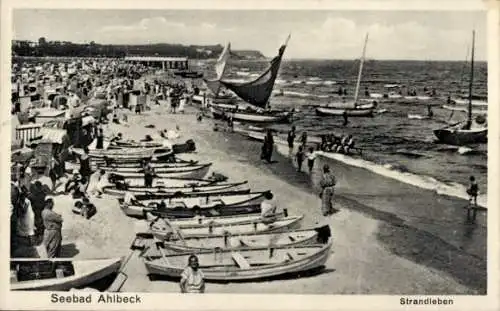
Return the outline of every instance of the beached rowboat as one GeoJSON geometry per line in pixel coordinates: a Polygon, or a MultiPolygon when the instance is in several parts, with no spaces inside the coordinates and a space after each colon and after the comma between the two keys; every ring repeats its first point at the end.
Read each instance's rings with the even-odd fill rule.
{"type": "Polygon", "coordinates": [[[105,186],[103,189],[104,193],[119,196],[124,196],[127,191],[136,196],[145,195],[180,195],[193,196],[198,194],[203,195],[211,193],[217,193],[227,191],[249,191],[247,180],[239,183],[225,183],[201,186],[189,186],[169,187],[159,186],[153,187],[129,186],[125,185],[105,186]]]}
{"type": "Polygon", "coordinates": [[[208,225],[204,227],[194,227],[178,229],[174,226],[170,225],[168,220],[164,218],[158,218],[150,224],[149,231],[146,232],[142,231],[135,233],[151,233],[156,238],[163,240],[172,235],[173,231],[180,232],[181,237],[202,237],[225,234],[223,233],[228,231],[228,234],[234,235],[246,233],[271,232],[278,232],[287,231],[293,228],[298,228],[303,217],[304,216],[290,216],[288,217],[284,217],[272,223],[264,223],[261,219],[233,225],[208,225]]]}
{"type": "MultiPolygon", "coordinates": [[[[108,150],[103,150],[97,149],[93,150],[89,150],[89,154],[91,158],[101,158],[120,159],[133,160],[137,159],[150,158],[154,157],[159,158],[171,155],[173,151],[168,148],[128,148],[130,149],[108,150]]],[[[71,148],[70,152],[71,151],[81,156],[84,153],[82,149],[78,148],[71,148]]]]}
{"type": "Polygon", "coordinates": [[[219,206],[197,210],[181,207],[167,208],[161,209],[143,210],[143,214],[139,214],[140,210],[136,209],[131,209],[127,206],[124,205],[120,206],[123,212],[128,216],[138,218],[145,218],[145,213],[151,213],[152,215],[159,216],[162,218],[174,219],[183,218],[193,218],[197,216],[212,217],[229,216],[249,214],[260,214],[261,211],[260,204],[251,204],[249,205],[221,206],[219,206]]]}
{"type": "MultiPolygon", "coordinates": [[[[144,198],[141,200],[137,199],[138,202],[145,207],[151,206],[152,207],[159,206],[163,203],[168,207],[181,206],[189,208],[196,206],[202,208],[211,207],[219,205],[223,206],[247,204],[258,204],[262,202],[266,193],[271,191],[266,191],[264,192],[253,192],[246,194],[225,194],[211,193],[203,196],[191,197],[186,197],[170,196],[162,198],[152,199],[144,198]]],[[[119,204],[124,204],[124,198],[118,198],[119,204]]]]}
{"type": "MultiPolygon", "coordinates": [[[[248,214],[246,215],[218,216],[219,217],[196,217],[189,219],[174,219],[168,220],[169,223],[177,228],[181,229],[188,228],[196,228],[210,226],[222,226],[244,224],[252,223],[261,221],[261,215],[257,214],[248,214]]],[[[150,213],[146,213],[147,217],[147,221],[151,223],[162,217],[150,213]]],[[[276,213],[275,218],[277,220],[288,216],[287,210],[279,213],[276,213]]]]}
{"type": "MultiPolygon", "coordinates": [[[[205,280],[212,281],[250,280],[280,276],[284,274],[295,273],[311,270],[322,267],[330,256],[331,252],[332,242],[326,244],[289,247],[285,247],[267,248],[269,247],[245,249],[236,251],[232,250],[221,250],[215,253],[212,250],[196,252],[200,264],[199,268],[202,270],[205,280]]],[[[145,254],[143,257],[148,274],[153,275],[162,275],[172,277],[179,277],[184,269],[191,253],[173,254],[168,255],[160,249],[160,255],[151,255],[145,254]]]]}
{"type": "MultiPolygon", "coordinates": [[[[172,163],[166,163],[162,166],[156,165],[157,166],[153,169],[155,173],[161,176],[163,174],[168,174],[184,172],[195,170],[199,169],[202,166],[209,166],[212,164],[190,164],[178,163],[180,164],[172,163]]],[[[126,177],[135,176],[143,176],[144,169],[135,167],[123,167],[120,165],[115,165],[111,166],[104,166],[100,168],[126,177]]]]}
{"type": "Polygon", "coordinates": [[[14,258],[10,260],[11,281],[10,290],[39,290],[62,291],[67,291],[73,288],[83,287],[118,271],[121,265],[123,258],[118,258],[87,260],[74,260],[66,258],[53,258],[49,259],[29,258],[14,258]]]}
{"type": "MultiPolygon", "coordinates": [[[[181,178],[188,178],[197,179],[205,177],[210,169],[211,163],[207,164],[184,167],[174,168],[168,172],[162,173],[155,173],[155,179],[181,178]]],[[[115,175],[123,177],[127,181],[137,179],[144,181],[144,173],[133,173],[121,172],[116,169],[110,168],[112,169],[104,169],[115,175]]]]}
{"type": "Polygon", "coordinates": [[[164,199],[166,206],[162,206],[160,200],[154,201],[150,200],[139,202],[142,204],[124,204],[123,198],[119,198],[118,201],[121,207],[127,215],[132,216],[141,217],[146,212],[168,210],[172,208],[182,208],[187,209],[197,206],[201,209],[205,209],[225,206],[248,205],[256,205],[261,203],[264,198],[264,193],[261,192],[257,193],[218,196],[216,195],[211,195],[203,197],[179,198],[174,198],[164,199]]]}
{"type": "Polygon", "coordinates": [[[318,231],[312,229],[305,229],[301,230],[290,231],[279,233],[264,233],[254,234],[256,233],[233,235],[225,235],[197,238],[186,238],[183,240],[175,240],[163,241],[164,248],[178,252],[197,252],[206,250],[221,249],[240,249],[244,248],[297,246],[302,245],[312,244],[317,242],[318,231]]]}

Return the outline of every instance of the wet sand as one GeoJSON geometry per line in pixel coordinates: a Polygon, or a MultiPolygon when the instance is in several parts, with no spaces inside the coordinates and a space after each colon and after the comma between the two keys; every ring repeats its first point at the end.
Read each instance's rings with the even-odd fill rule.
{"type": "MultiPolygon", "coordinates": [[[[336,201],[336,207],[341,210],[326,221],[331,225],[334,242],[333,252],[323,272],[297,279],[293,278],[249,283],[207,283],[207,293],[364,294],[486,294],[486,263],[479,245],[473,247],[462,241],[463,251],[444,238],[425,231],[425,224],[398,215],[398,211],[412,210],[417,215],[429,215],[430,206],[438,210],[457,202],[429,196],[424,190],[411,188],[396,181],[369,180],[364,172],[340,164],[333,169],[339,179],[336,201]],[[421,204],[428,206],[426,212],[419,210],[421,204]]],[[[248,180],[253,191],[272,190],[280,207],[288,209],[290,214],[304,214],[303,227],[310,227],[320,220],[320,202],[313,185],[319,172],[314,170],[312,178],[308,174],[296,172],[288,159],[276,153],[274,159],[278,162],[271,164],[260,162],[260,144],[246,139],[239,134],[213,131],[213,120],[205,118],[201,123],[196,121],[196,110],[187,106],[185,114],[167,114],[165,108],[155,106],[153,110],[138,116],[129,113],[129,126],[110,125],[107,132],[122,132],[125,138],[139,139],[160,129],[174,129],[178,124],[182,136],[177,141],[195,140],[198,152],[180,157],[213,163],[212,171],[223,173],[233,181],[248,180]],[[149,124],[155,124],[155,129],[144,128],[149,124]]],[[[66,196],[57,196],[55,209],[63,215],[63,252],[66,257],[87,258],[126,256],[130,254],[129,247],[133,239],[135,219],[125,216],[118,207],[116,198],[109,196],[93,200],[99,212],[88,221],[71,212],[72,200],[66,196]]],[[[179,292],[178,282],[162,279],[151,281],[147,278],[145,267],[135,251],[123,271],[129,276],[121,291],[154,292],[179,292]]]]}

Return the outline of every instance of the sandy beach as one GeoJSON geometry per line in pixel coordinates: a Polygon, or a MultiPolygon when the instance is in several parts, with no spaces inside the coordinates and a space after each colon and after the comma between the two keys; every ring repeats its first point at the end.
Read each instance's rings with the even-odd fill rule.
{"type": "MultiPolygon", "coordinates": [[[[484,215],[480,214],[476,228],[463,226],[464,212],[465,201],[446,197],[371,173],[365,170],[337,163],[332,167],[338,181],[335,205],[340,211],[326,220],[331,227],[334,241],[333,252],[323,272],[297,279],[284,279],[250,283],[207,283],[207,293],[280,293],[303,294],[486,294],[486,228],[484,215]],[[430,219],[449,219],[449,223],[431,223],[430,219]]],[[[312,175],[297,172],[287,157],[279,153],[285,150],[278,145],[273,164],[265,164],[259,160],[260,143],[248,140],[240,134],[214,131],[214,120],[205,118],[201,123],[196,120],[197,109],[188,106],[184,114],[169,114],[165,106],[154,106],[140,116],[128,112],[128,125],[109,125],[104,134],[121,132],[126,139],[141,139],[160,130],[180,128],[180,143],[192,138],[196,142],[197,153],[183,154],[181,158],[213,163],[212,171],[222,173],[234,181],[247,180],[253,191],[272,190],[280,208],[287,208],[290,214],[304,214],[303,227],[310,227],[320,220],[320,203],[315,186],[323,159],[318,158],[312,175]],[[151,124],[155,125],[154,129],[144,127],[151,124]]],[[[131,252],[129,248],[134,236],[135,219],[125,216],[119,208],[116,198],[106,195],[93,201],[99,212],[88,221],[71,212],[72,200],[67,196],[60,195],[55,198],[55,210],[63,216],[63,257],[90,258],[128,256],[131,252]]],[[[180,292],[177,281],[161,279],[150,281],[143,264],[135,251],[123,271],[129,276],[121,291],[140,292],[180,292]]]]}

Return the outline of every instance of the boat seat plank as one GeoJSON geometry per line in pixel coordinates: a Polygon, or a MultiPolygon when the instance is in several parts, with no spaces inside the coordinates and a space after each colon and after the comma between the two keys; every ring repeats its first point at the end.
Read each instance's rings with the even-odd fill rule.
{"type": "Polygon", "coordinates": [[[236,252],[232,252],[231,255],[233,259],[238,265],[241,269],[248,269],[250,268],[250,264],[248,262],[241,254],[241,253],[236,252]]]}

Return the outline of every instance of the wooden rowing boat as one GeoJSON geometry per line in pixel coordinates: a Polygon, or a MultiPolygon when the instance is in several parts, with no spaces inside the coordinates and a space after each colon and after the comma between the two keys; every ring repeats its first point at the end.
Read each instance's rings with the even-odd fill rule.
{"type": "MultiPolygon", "coordinates": [[[[153,178],[152,188],[163,187],[187,187],[189,188],[202,186],[215,185],[218,181],[213,180],[209,179],[191,178],[179,177],[171,177],[167,178],[153,178]]],[[[123,189],[127,189],[130,187],[144,187],[144,180],[137,178],[125,178],[119,174],[109,173],[109,181],[117,186],[119,186],[123,189]]]]}
{"type": "Polygon", "coordinates": [[[208,225],[201,227],[186,227],[179,229],[175,226],[171,225],[167,219],[163,218],[158,218],[150,224],[149,232],[135,232],[138,233],[151,233],[156,238],[163,240],[170,236],[173,232],[177,232],[181,237],[203,237],[215,235],[220,235],[226,232],[233,235],[247,233],[279,232],[286,231],[299,226],[303,216],[290,216],[288,217],[284,217],[272,223],[265,223],[261,220],[233,225],[208,225]]]}
{"type": "MultiPolygon", "coordinates": [[[[169,164],[165,163],[167,164],[161,166],[157,165],[153,168],[154,172],[160,177],[164,177],[167,175],[173,175],[185,172],[189,172],[203,168],[206,166],[211,166],[211,164],[169,164]]],[[[117,165],[112,166],[105,166],[101,167],[101,169],[121,175],[127,178],[134,177],[144,177],[144,168],[124,167],[117,165]]]]}
{"type": "Polygon", "coordinates": [[[192,186],[167,187],[163,186],[149,187],[118,185],[103,187],[103,193],[120,196],[124,196],[127,191],[137,197],[143,195],[168,195],[187,196],[204,195],[212,193],[216,193],[230,191],[245,191],[249,192],[248,183],[247,181],[236,183],[216,183],[212,185],[192,186]]]}
{"type": "MultiPolygon", "coordinates": [[[[251,280],[275,277],[286,274],[294,274],[319,268],[325,264],[331,253],[332,241],[326,244],[286,247],[267,248],[267,247],[236,250],[201,251],[196,253],[199,261],[199,268],[203,271],[205,281],[234,281],[251,280]]],[[[167,254],[159,247],[156,255],[147,253],[156,251],[151,247],[143,256],[144,262],[149,275],[160,275],[178,278],[186,266],[191,253],[181,253],[167,254]]]]}
{"type": "Polygon", "coordinates": [[[139,210],[141,214],[145,210],[152,210],[160,208],[170,208],[178,206],[185,208],[192,208],[196,206],[202,209],[218,206],[230,206],[248,204],[260,204],[264,199],[264,195],[268,192],[253,192],[246,194],[225,194],[221,195],[217,194],[208,194],[204,196],[192,197],[182,197],[172,196],[161,199],[153,199],[137,200],[139,203],[126,204],[123,198],[118,198],[119,205],[128,205],[129,208],[139,210]]]}
{"type": "Polygon", "coordinates": [[[199,238],[186,238],[182,240],[178,239],[175,240],[163,241],[164,247],[175,252],[195,252],[218,249],[240,249],[266,247],[286,247],[313,244],[317,242],[318,231],[311,229],[304,229],[302,230],[289,231],[278,233],[254,233],[234,235],[223,235],[199,238]]]}
{"type": "MultiPolygon", "coordinates": [[[[229,216],[207,217],[195,217],[187,219],[170,219],[169,223],[179,229],[190,228],[197,228],[211,226],[225,226],[232,225],[245,224],[257,222],[261,221],[261,214],[252,214],[250,215],[235,215],[229,216]]],[[[152,213],[146,213],[146,219],[151,223],[155,221],[159,218],[161,218],[161,216],[150,214],[152,213]]],[[[275,217],[276,221],[289,215],[286,209],[282,212],[276,213],[275,217]]]]}
{"type": "Polygon", "coordinates": [[[66,258],[53,258],[49,259],[31,258],[14,258],[10,260],[11,281],[10,290],[39,290],[62,291],[67,291],[73,288],[83,287],[91,283],[117,272],[120,268],[123,258],[118,258],[87,260],[74,260],[66,258]]]}
{"type": "MultiPolygon", "coordinates": [[[[163,173],[159,173],[155,172],[155,179],[160,178],[170,178],[174,177],[181,178],[190,178],[197,179],[202,178],[206,176],[212,164],[210,162],[209,164],[197,165],[168,169],[168,172],[163,173]]],[[[130,173],[117,171],[116,169],[111,168],[106,170],[116,175],[121,176],[126,180],[144,180],[144,173],[130,173]]]]}
{"type": "MultiPolygon", "coordinates": [[[[168,148],[126,148],[128,149],[110,150],[99,150],[101,149],[90,150],[89,154],[91,158],[103,158],[133,160],[138,160],[146,158],[154,158],[152,157],[160,158],[170,156],[173,152],[168,148]]],[[[71,148],[70,152],[71,151],[80,156],[84,153],[82,149],[78,148],[71,148]]]]}
{"type": "Polygon", "coordinates": [[[261,211],[260,204],[253,204],[249,205],[221,206],[217,206],[210,208],[206,208],[196,211],[189,208],[179,207],[148,210],[143,210],[143,214],[139,214],[138,209],[129,209],[129,206],[121,205],[120,207],[127,216],[138,218],[145,218],[146,213],[151,213],[152,215],[159,216],[163,218],[173,219],[184,218],[192,218],[198,215],[206,217],[212,217],[227,216],[247,214],[260,214],[261,211]]]}

